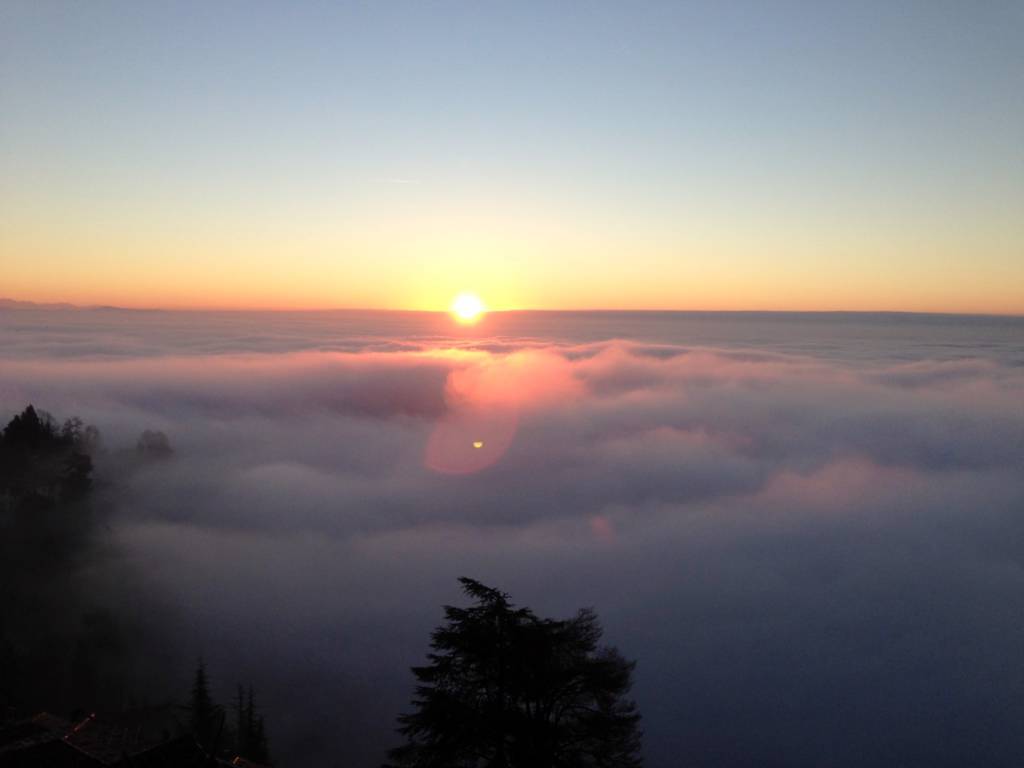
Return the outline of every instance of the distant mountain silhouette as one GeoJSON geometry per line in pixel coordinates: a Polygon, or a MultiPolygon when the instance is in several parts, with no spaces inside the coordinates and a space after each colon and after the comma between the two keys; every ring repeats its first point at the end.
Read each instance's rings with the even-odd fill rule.
{"type": "Polygon", "coordinates": [[[76,305],[64,302],[58,303],[41,303],[17,300],[6,298],[0,298],[0,309],[76,309],[81,308],[76,305]]]}
{"type": "Polygon", "coordinates": [[[81,305],[64,302],[45,303],[17,300],[6,298],[0,298],[0,310],[65,310],[88,311],[99,310],[125,312],[143,312],[152,310],[137,308],[129,308],[112,305],[81,305]]]}

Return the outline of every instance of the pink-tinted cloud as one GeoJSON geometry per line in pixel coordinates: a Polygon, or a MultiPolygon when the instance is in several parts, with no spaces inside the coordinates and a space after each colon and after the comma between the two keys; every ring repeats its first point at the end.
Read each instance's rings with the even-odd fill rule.
{"type": "MultiPolygon", "coordinates": [[[[0,359],[0,410],[7,416],[31,401],[61,416],[77,414],[100,426],[108,453],[97,458],[103,498],[114,510],[110,534],[154,594],[180,612],[168,632],[179,646],[242,678],[260,671],[277,712],[302,713],[280,731],[281,742],[306,750],[309,719],[320,733],[344,709],[346,738],[369,765],[391,741],[391,719],[408,698],[407,665],[419,662],[440,604],[454,600],[454,577],[466,574],[495,583],[543,613],[563,614],[592,603],[606,621],[610,640],[640,659],[638,688],[651,765],[712,764],[741,737],[749,752],[725,755],[724,764],[790,764],[844,739],[877,762],[886,722],[908,718],[908,733],[935,737],[954,709],[964,734],[1003,733],[1000,756],[1019,745],[1009,726],[1024,716],[1024,687],[1013,673],[1024,632],[1010,607],[1024,599],[1024,369],[1013,346],[983,357],[931,357],[934,347],[847,340],[843,355],[792,339],[765,345],[672,341],[656,326],[651,338],[605,339],[587,331],[458,340],[384,333],[339,340],[329,322],[294,319],[234,339],[216,319],[172,334],[173,318],[133,334],[118,326],[84,352],[82,330],[22,330],[0,359]],[[135,462],[131,449],[143,428],[166,431],[176,452],[166,463],[135,462]]],[[[306,754],[325,760],[339,747],[334,742],[306,754]]],[[[949,754],[962,758],[966,737],[950,741],[949,754]]]]}

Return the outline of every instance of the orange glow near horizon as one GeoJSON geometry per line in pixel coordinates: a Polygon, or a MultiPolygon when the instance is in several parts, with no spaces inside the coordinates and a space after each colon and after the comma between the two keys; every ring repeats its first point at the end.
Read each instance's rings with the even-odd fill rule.
{"type": "Polygon", "coordinates": [[[1022,266],[1008,257],[1001,269],[979,270],[948,257],[942,270],[927,267],[925,259],[906,257],[901,264],[887,248],[871,260],[838,263],[814,262],[804,254],[779,255],[761,246],[765,261],[774,263],[770,271],[739,244],[708,260],[699,248],[681,248],[673,258],[667,245],[620,260],[615,253],[586,254],[579,245],[541,252],[535,256],[488,241],[443,250],[440,246],[403,258],[384,251],[379,259],[356,261],[306,254],[285,266],[278,253],[269,253],[254,243],[245,260],[238,253],[186,258],[169,245],[133,259],[114,250],[99,253],[98,244],[47,248],[15,236],[0,243],[0,299],[87,306],[108,305],[129,308],[183,310],[307,310],[358,309],[448,312],[468,326],[469,313],[456,312],[451,298],[468,283],[476,296],[487,296],[485,312],[514,310],[883,311],[1024,314],[1024,295],[1019,290],[1022,266]],[[492,254],[489,258],[471,257],[482,252],[492,254]]]}
{"type": "MultiPolygon", "coordinates": [[[[580,14],[571,4],[479,4],[470,23],[459,3],[425,12],[417,4],[327,3],[331,13],[294,14],[284,3],[219,3],[208,13],[121,13],[123,3],[19,3],[0,4],[0,115],[0,299],[136,309],[243,311],[388,310],[430,312],[453,324],[451,298],[465,289],[486,300],[486,313],[535,310],[1024,313],[1024,165],[1021,161],[1020,34],[990,35],[923,2],[913,14],[881,2],[878,15],[821,9],[813,45],[805,45],[807,12],[755,3],[744,26],[716,3],[667,3],[656,12],[614,2],[607,11],[580,14]],[[878,28],[892,30],[904,46],[879,56],[878,28]],[[765,65],[754,90],[745,74],[753,60],[765,65]],[[779,30],[796,35],[794,46],[780,41],[779,30]],[[270,40],[274,55],[257,55],[270,40]]],[[[1020,22],[1015,8],[989,14],[1015,33],[1020,22]]],[[[482,335],[490,318],[460,328],[482,335]]]]}
{"type": "Polygon", "coordinates": [[[976,239],[939,230],[917,242],[912,237],[917,230],[855,233],[841,239],[829,229],[773,228],[762,237],[755,227],[730,227],[710,215],[702,229],[671,232],[651,221],[641,240],[632,240],[629,232],[584,225],[584,214],[578,229],[558,225],[558,216],[533,210],[510,210],[502,216],[459,201],[468,213],[456,218],[440,203],[431,208],[431,228],[406,214],[395,234],[377,218],[350,233],[323,228],[297,232],[295,223],[270,217],[260,230],[242,234],[236,224],[195,223],[185,217],[174,231],[156,221],[113,223],[92,208],[51,225],[13,222],[0,239],[0,299],[158,309],[219,310],[301,310],[358,309],[450,312],[452,297],[466,290],[486,299],[486,311],[530,310],[883,311],[1024,314],[1024,267],[1010,232],[976,239]],[[987,253],[987,269],[961,256],[969,252],[987,253]]]}

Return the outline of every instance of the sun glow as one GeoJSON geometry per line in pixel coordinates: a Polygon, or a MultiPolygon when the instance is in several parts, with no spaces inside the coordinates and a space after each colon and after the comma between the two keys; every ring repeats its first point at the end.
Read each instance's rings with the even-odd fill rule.
{"type": "Polygon", "coordinates": [[[485,307],[479,297],[471,293],[460,293],[452,302],[450,309],[455,318],[461,323],[468,324],[474,323],[479,320],[485,311],[485,307]]]}

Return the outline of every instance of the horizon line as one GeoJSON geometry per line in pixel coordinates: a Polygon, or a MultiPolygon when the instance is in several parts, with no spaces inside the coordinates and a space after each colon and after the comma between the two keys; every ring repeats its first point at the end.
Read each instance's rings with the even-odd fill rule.
{"type": "MultiPolygon", "coordinates": [[[[572,313],[669,314],[795,314],[818,315],[901,315],[967,317],[1024,318],[1024,313],[961,311],[883,309],[708,309],[682,308],[624,308],[594,307],[565,309],[523,307],[519,308],[488,309],[485,314],[540,313],[572,313]]],[[[37,309],[91,311],[101,310],[131,312],[171,312],[192,313],[215,312],[240,313],[308,313],[343,312],[429,314],[451,314],[448,309],[421,309],[374,307],[304,307],[190,306],[172,307],[150,306],[126,306],[111,304],[78,304],[63,301],[41,302],[0,297],[0,309],[27,310],[37,309]]]]}

